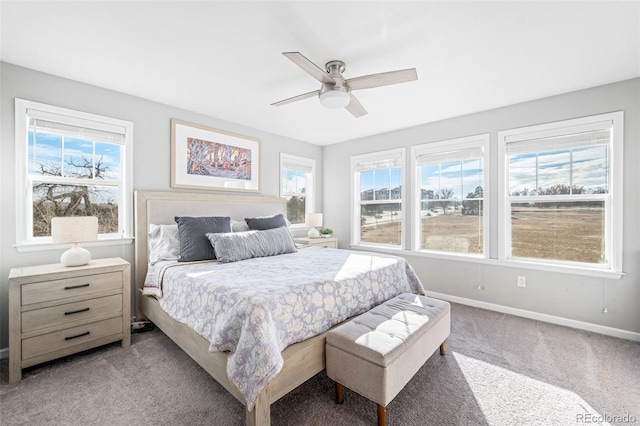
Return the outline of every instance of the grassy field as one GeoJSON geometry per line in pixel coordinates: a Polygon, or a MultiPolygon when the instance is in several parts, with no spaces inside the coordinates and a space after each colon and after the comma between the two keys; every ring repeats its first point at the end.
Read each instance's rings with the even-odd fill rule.
{"type": "MultiPolygon", "coordinates": [[[[604,211],[599,208],[584,209],[574,208],[557,209],[553,208],[517,208],[512,213],[512,256],[518,257],[561,260],[592,263],[604,263],[603,235],[604,231],[604,211]]],[[[483,234],[478,222],[482,220],[480,216],[463,215],[456,213],[423,217],[422,224],[421,247],[425,249],[456,252],[481,254],[483,234]]],[[[361,228],[363,241],[400,245],[400,236],[401,222],[380,222],[374,225],[366,224],[361,228]]]]}

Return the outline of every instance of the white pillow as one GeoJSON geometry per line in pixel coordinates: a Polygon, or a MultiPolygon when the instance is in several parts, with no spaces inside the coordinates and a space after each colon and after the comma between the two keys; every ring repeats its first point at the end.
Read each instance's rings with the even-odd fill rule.
{"type": "Polygon", "coordinates": [[[177,224],[175,225],[158,225],[150,224],[149,237],[148,243],[149,247],[149,263],[153,265],[158,262],[164,260],[178,260],[180,253],[180,244],[177,224]]]}
{"type": "Polygon", "coordinates": [[[232,232],[245,232],[250,230],[249,226],[248,225],[245,220],[237,221],[232,219],[231,222],[231,226],[232,232]]]}

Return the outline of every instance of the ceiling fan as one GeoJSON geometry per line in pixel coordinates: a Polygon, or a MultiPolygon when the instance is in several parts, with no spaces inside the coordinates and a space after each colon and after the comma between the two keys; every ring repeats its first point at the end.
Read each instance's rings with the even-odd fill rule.
{"type": "Polygon", "coordinates": [[[285,56],[322,84],[320,89],[275,102],[271,106],[281,106],[318,95],[322,105],[329,108],[345,108],[357,118],[367,114],[366,110],[351,92],[357,90],[373,88],[417,80],[417,74],[415,68],[380,73],[345,79],[342,75],[346,67],[344,62],[336,60],[328,62],[323,70],[308,59],[299,52],[282,52],[285,56]]]}

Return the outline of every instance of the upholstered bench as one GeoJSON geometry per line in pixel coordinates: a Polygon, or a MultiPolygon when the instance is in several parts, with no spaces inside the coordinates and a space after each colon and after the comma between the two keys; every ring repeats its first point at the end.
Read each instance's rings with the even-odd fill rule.
{"type": "Polygon", "coordinates": [[[328,332],[326,338],[326,371],[328,376],[336,382],[336,402],[343,403],[343,385],[378,404],[378,425],[386,424],[386,407],[430,357],[439,346],[441,356],[445,351],[445,341],[450,333],[450,304],[440,300],[408,293],[404,293],[337,327],[328,332]]]}

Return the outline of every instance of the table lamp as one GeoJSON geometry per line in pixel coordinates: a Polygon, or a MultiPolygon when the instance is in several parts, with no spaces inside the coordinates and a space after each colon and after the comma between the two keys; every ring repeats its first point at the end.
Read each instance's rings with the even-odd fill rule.
{"type": "Polygon", "coordinates": [[[308,238],[319,238],[321,233],[314,227],[318,226],[322,226],[323,222],[323,213],[307,213],[305,223],[312,228],[308,231],[308,238]]]}
{"type": "Polygon", "coordinates": [[[68,267],[86,265],[91,259],[91,253],[86,249],[79,246],[78,243],[83,242],[97,240],[98,232],[98,219],[94,216],[74,216],[70,217],[54,217],[51,221],[51,232],[53,243],[73,243],[72,247],[61,255],[60,261],[63,265],[68,267]]]}

